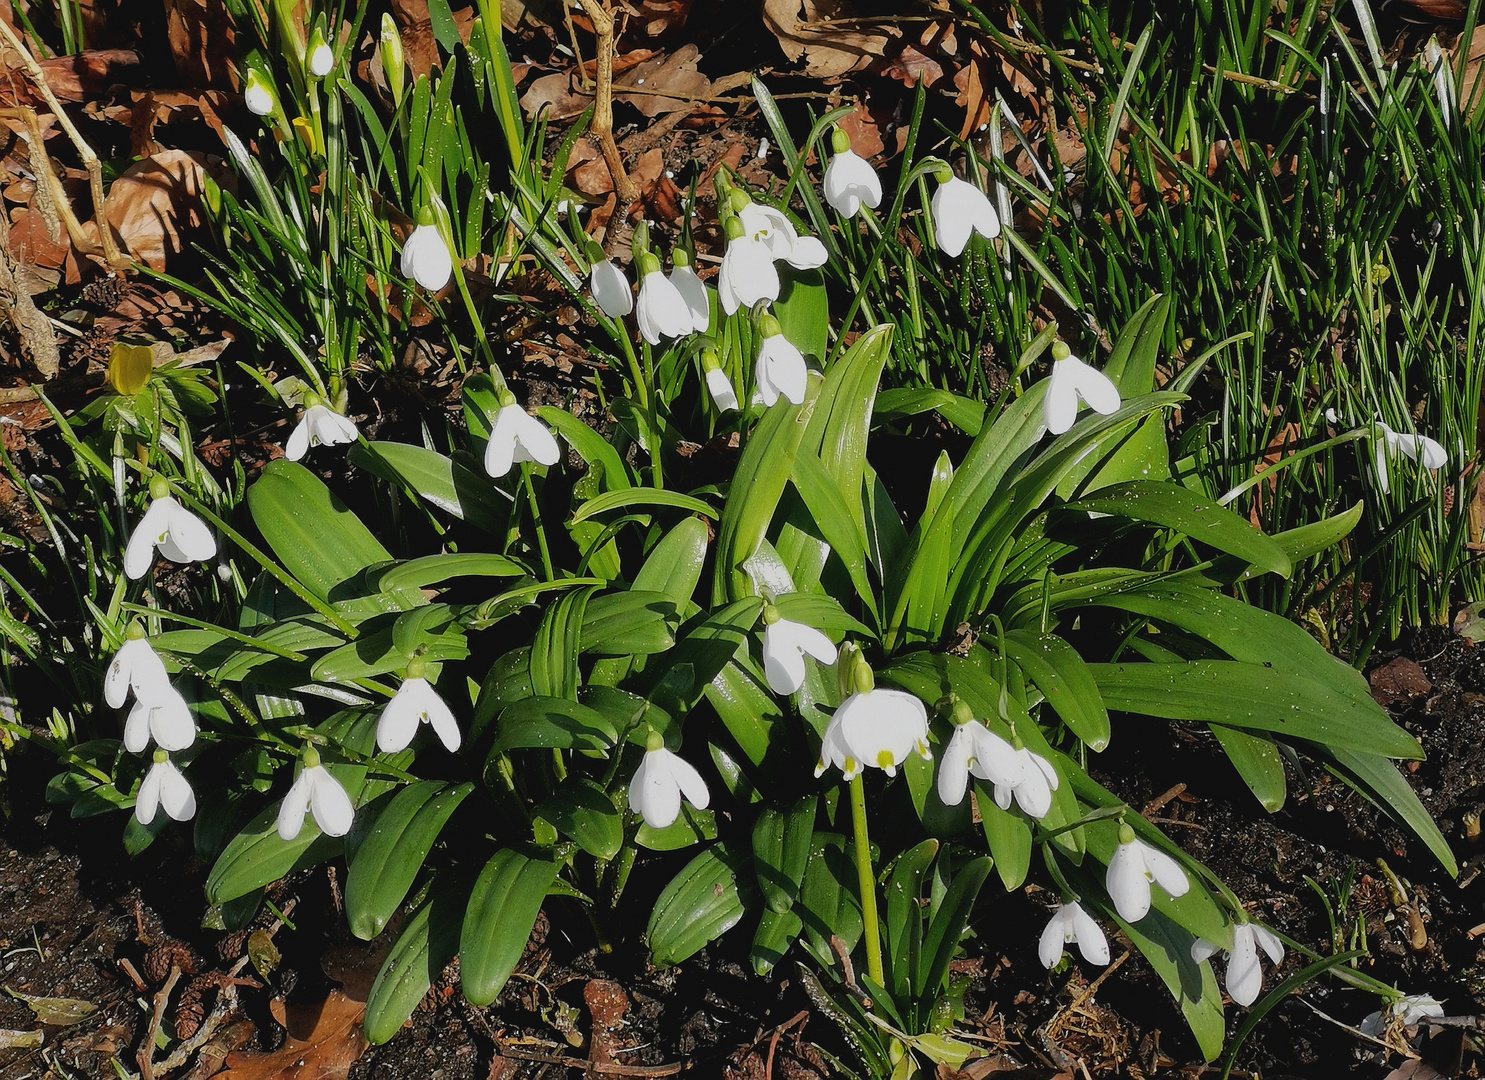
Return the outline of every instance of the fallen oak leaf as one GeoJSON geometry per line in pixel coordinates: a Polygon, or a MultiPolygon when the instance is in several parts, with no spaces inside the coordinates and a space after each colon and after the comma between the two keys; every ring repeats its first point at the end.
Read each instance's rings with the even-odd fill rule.
{"type": "Polygon", "coordinates": [[[206,172],[199,157],[182,150],[166,150],[131,166],[111,186],[105,202],[107,220],[131,254],[153,270],[164,271],[167,255],[182,251],[181,232],[201,225],[200,202],[206,172]]]}
{"type": "Polygon", "coordinates": [[[850,28],[858,12],[845,0],[765,0],[763,13],[765,25],[775,36],[786,57],[792,62],[804,62],[805,74],[812,77],[828,78],[864,68],[884,56],[890,42],[899,35],[895,29],[874,24],[861,29],[850,28]]]}
{"type": "Polygon", "coordinates": [[[694,99],[709,94],[711,86],[710,80],[696,69],[701,52],[695,45],[688,43],[667,56],[657,56],[637,65],[615,81],[614,99],[632,105],[650,120],[664,113],[691,110],[694,99]],[[619,92],[619,86],[634,88],[637,92],[619,92]]]}
{"type": "Polygon", "coordinates": [[[270,1052],[234,1052],[227,1057],[228,1071],[218,1074],[218,1080],[345,1080],[352,1065],[361,1057],[369,1044],[360,1030],[365,1005],[352,1000],[338,990],[333,990],[322,1003],[285,1006],[279,1000],[273,1003],[273,1011],[287,1031],[284,1043],[278,1050],[270,1052]]]}

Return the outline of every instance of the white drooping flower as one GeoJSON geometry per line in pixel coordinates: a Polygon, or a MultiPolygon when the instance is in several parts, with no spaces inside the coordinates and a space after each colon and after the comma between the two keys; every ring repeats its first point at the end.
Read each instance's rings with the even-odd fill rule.
{"type": "Polygon", "coordinates": [[[277,830],[282,841],[294,840],[301,831],[306,813],[312,811],[314,819],[321,832],[330,836],[343,836],[349,831],[354,819],[354,808],[349,797],[339,782],[321,765],[318,753],[312,747],[304,753],[302,769],[282,801],[277,818],[277,830]]]}
{"type": "Polygon", "coordinates": [[[1389,458],[1397,454],[1422,463],[1425,468],[1432,470],[1438,469],[1447,464],[1447,453],[1441,444],[1433,439],[1423,435],[1398,433],[1379,420],[1375,423],[1381,434],[1380,438],[1373,438],[1375,476],[1380,491],[1384,494],[1390,493],[1389,458]]]}
{"type": "Polygon", "coordinates": [[[846,781],[853,779],[869,766],[883,769],[889,777],[895,775],[896,768],[914,749],[925,759],[933,758],[928,743],[927,709],[915,695],[903,691],[873,688],[871,670],[852,646],[837,669],[842,685],[854,688],[836,710],[822,740],[821,756],[814,773],[819,777],[830,764],[840,768],[846,781]]]}
{"type": "Polygon", "coordinates": [[[781,396],[796,406],[803,403],[808,381],[808,370],[803,356],[799,349],[785,338],[778,320],[771,315],[765,315],[759,320],[760,344],[755,370],[758,392],[765,406],[772,407],[781,396]]]}
{"type": "Polygon", "coordinates": [[[426,290],[436,293],[447,285],[452,275],[453,264],[449,248],[437,226],[430,222],[416,226],[405,242],[401,253],[400,268],[404,277],[410,277],[426,290]]]}
{"type": "Polygon", "coordinates": [[[150,700],[137,699],[125,721],[123,741],[126,749],[132,753],[142,753],[152,738],[160,749],[173,752],[187,748],[194,742],[196,734],[195,723],[185,699],[177,690],[168,685],[150,700]]]}
{"type": "Polygon", "coordinates": [[[967,182],[947,174],[947,178],[940,176],[940,184],[930,202],[936,244],[946,255],[957,258],[964,250],[972,233],[977,232],[988,240],[999,235],[1001,228],[999,217],[993,205],[984,192],[967,182]]]}
{"type": "MultiPolygon", "coordinates": [[[[1258,952],[1260,946],[1275,966],[1282,963],[1284,955],[1283,944],[1270,930],[1256,924],[1244,922],[1234,926],[1232,949],[1229,956],[1225,980],[1227,992],[1234,1002],[1245,1007],[1250,1006],[1257,998],[1262,988],[1263,979],[1258,952]]],[[[1220,950],[1220,946],[1199,938],[1192,944],[1191,957],[1199,964],[1220,950]]]]}
{"type": "Polygon", "coordinates": [[[484,457],[487,474],[497,479],[506,475],[515,463],[529,461],[548,467],[555,465],[560,458],[560,450],[554,436],[541,422],[528,414],[513,398],[503,404],[494,422],[484,457]]]}
{"type": "Polygon", "coordinates": [[[729,220],[729,239],[717,280],[719,301],[725,314],[731,315],[741,307],[750,308],[761,301],[775,302],[780,295],[781,283],[770,249],[762,241],[740,234],[741,224],[733,225],[735,218],[729,220]]]}
{"type": "Polygon", "coordinates": [[[995,785],[1013,788],[1024,780],[1026,765],[1010,742],[989,730],[984,724],[974,718],[967,705],[962,702],[955,702],[955,729],[940,761],[937,788],[940,799],[947,807],[957,805],[964,800],[970,774],[995,785]]]}
{"type": "Polygon", "coordinates": [[[805,653],[828,667],[836,662],[838,655],[837,648],[826,635],[812,626],[783,618],[771,604],[764,608],[765,627],[762,644],[762,655],[767,682],[775,694],[792,695],[802,687],[806,674],[805,653]]]}
{"type": "Polygon", "coordinates": [[[1151,905],[1151,881],[1158,883],[1172,899],[1183,895],[1189,890],[1189,882],[1178,862],[1161,850],[1137,838],[1130,826],[1121,822],[1119,844],[1108,865],[1106,876],[1106,888],[1120,917],[1131,924],[1145,917],[1151,905]]]}
{"type": "Polygon", "coordinates": [[[692,312],[685,298],[675,284],[662,273],[658,259],[647,251],[640,256],[641,280],[636,310],[636,321],[644,340],[655,346],[664,338],[679,338],[692,332],[693,324],[692,312]]]}
{"type": "Polygon", "coordinates": [[[611,318],[621,319],[628,315],[634,308],[634,298],[629,283],[622,270],[613,260],[604,258],[593,261],[590,271],[590,289],[599,308],[611,318]]]}
{"type": "Polygon", "coordinates": [[[1368,1014],[1357,1027],[1362,1033],[1375,1038],[1384,1034],[1390,1022],[1395,1022],[1404,1027],[1412,1027],[1432,1018],[1441,1018],[1446,1015],[1442,1004],[1429,994],[1404,995],[1391,1004],[1385,1012],[1379,1011],[1368,1014]]]}
{"type": "Polygon", "coordinates": [[[1091,964],[1107,965],[1111,958],[1106,936],[1095,920],[1076,901],[1063,904],[1052,916],[1040,936],[1038,952],[1039,959],[1048,970],[1054,968],[1063,955],[1065,944],[1077,943],[1084,960],[1091,964]]]}
{"type": "Polygon", "coordinates": [[[691,315],[691,331],[704,334],[710,329],[711,315],[708,290],[691,265],[689,255],[684,248],[677,248],[673,253],[673,267],[669,279],[681,294],[691,315]]]}
{"type": "Polygon", "coordinates": [[[805,270],[818,268],[828,260],[828,254],[823,244],[817,237],[800,235],[783,212],[771,206],[748,200],[737,213],[742,224],[745,236],[764,243],[774,260],[785,261],[797,269],[805,270]]]}
{"type": "Polygon", "coordinates": [[[135,816],[140,824],[147,825],[152,823],[159,808],[163,808],[169,817],[177,821],[185,821],[193,817],[196,809],[196,802],[192,788],[183,774],[169,759],[164,750],[157,750],[153,763],[141,782],[135,797],[135,816]]]}
{"type": "Polygon", "coordinates": [[[164,664],[151,646],[142,626],[136,621],[130,625],[126,633],[126,641],[115,654],[105,673],[103,689],[105,702],[112,708],[119,708],[124,704],[131,688],[138,700],[161,700],[171,688],[164,664]]]}
{"type": "Polygon", "coordinates": [[[463,740],[453,712],[424,676],[425,667],[421,660],[416,659],[408,664],[407,674],[397,692],[384,708],[378,721],[376,736],[378,749],[386,753],[397,753],[410,745],[421,722],[428,723],[448,750],[455,753],[463,740]]]}
{"type": "Polygon", "coordinates": [[[127,542],[124,555],[124,569],[129,579],[140,579],[150,570],[154,562],[156,547],[163,558],[180,563],[211,560],[217,553],[216,541],[207,526],[193,513],[168,494],[168,484],[157,476],[151,483],[152,502],[127,542]]]}
{"type": "Polygon", "coordinates": [[[1017,806],[1030,817],[1040,820],[1050,812],[1052,805],[1052,794],[1059,786],[1058,774],[1052,764],[1045,758],[1023,747],[1014,750],[1017,761],[1022,766],[1021,775],[1015,782],[995,783],[994,795],[997,805],[1003,810],[1008,810],[1013,798],[1017,806]]]}
{"type": "Polygon", "coordinates": [[[257,68],[249,66],[244,93],[244,102],[250,112],[257,116],[267,116],[273,112],[275,105],[275,95],[271,84],[257,68]]]}
{"type": "Polygon", "coordinates": [[[639,814],[651,828],[662,829],[674,823],[679,816],[683,798],[699,811],[709,806],[709,791],[699,772],[687,761],[664,747],[663,739],[652,731],[647,742],[647,750],[631,781],[628,791],[628,800],[631,811],[639,814]]]}
{"type": "Polygon", "coordinates": [[[285,447],[285,457],[291,461],[300,461],[310,448],[317,445],[331,446],[356,442],[359,437],[359,432],[355,424],[348,418],[336,412],[315,395],[307,395],[306,406],[301,417],[285,447]]]}
{"type": "Polygon", "coordinates": [[[868,162],[851,150],[843,132],[836,131],[835,153],[826,169],[823,182],[823,191],[826,201],[846,218],[854,217],[862,205],[875,209],[879,205],[883,194],[880,178],[868,162]]]}
{"type": "Polygon", "coordinates": [[[711,367],[704,372],[708,390],[718,410],[722,412],[739,410],[739,403],[735,389],[727,373],[719,367],[711,367]]]}
{"type": "Polygon", "coordinates": [[[1118,411],[1121,401],[1118,389],[1108,377],[1073,355],[1065,343],[1058,341],[1052,347],[1053,363],[1049,382],[1043,403],[1043,423],[1052,434],[1060,435],[1073,426],[1080,401],[1104,416],[1118,411]]]}
{"type": "Polygon", "coordinates": [[[312,33],[306,52],[306,64],[308,72],[313,78],[323,78],[330,73],[334,64],[334,54],[321,29],[317,28],[312,33]]]}

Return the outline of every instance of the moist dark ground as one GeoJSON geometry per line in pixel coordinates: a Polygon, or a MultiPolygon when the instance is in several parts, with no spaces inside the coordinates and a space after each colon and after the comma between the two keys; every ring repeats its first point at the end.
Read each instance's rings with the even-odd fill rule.
{"type": "MultiPolygon", "coordinates": [[[[1373,807],[1319,770],[1292,775],[1288,805],[1265,816],[1206,735],[1185,727],[1154,724],[1138,738],[1118,738],[1093,764],[1095,777],[1151,816],[1176,841],[1220,875],[1257,917],[1323,956],[1350,944],[1363,925],[1367,952],[1360,969],[1412,993],[1432,993],[1454,1017],[1485,1012],[1485,938],[1481,932],[1485,847],[1465,822],[1483,801],[1485,649],[1444,631],[1427,631],[1378,656],[1372,675],[1374,692],[1423,743],[1429,757],[1407,776],[1459,854],[1461,876],[1453,881],[1373,807]],[[1379,860],[1399,879],[1406,902],[1390,894],[1379,860]]],[[[569,901],[551,900],[516,975],[494,1006],[480,1010],[463,1001],[450,969],[397,1037],[367,1052],[349,1069],[351,1078],[561,1077],[592,1059],[618,1063],[592,1075],[691,1075],[746,1080],[832,1076],[813,1044],[847,1055],[828,1018],[812,1008],[788,959],[767,979],[751,975],[739,933],[672,970],[649,968],[641,939],[647,897],[634,896],[604,926],[614,949],[600,953],[588,920],[569,901]]],[[[227,971],[246,949],[241,937],[202,929],[204,867],[192,863],[185,834],[171,831],[135,861],[122,852],[119,815],[75,821],[55,809],[36,814],[50,762],[37,753],[12,755],[5,787],[8,816],[0,842],[0,969],[7,992],[90,1001],[98,1010],[70,1027],[47,1027],[41,1050],[0,1050],[0,1077],[113,1076],[113,1056],[132,1073],[162,972],[188,955],[207,1013],[211,1008],[210,973],[227,971]],[[142,992],[125,971],[125,961],[146,980],[142,992]]],[[[962,971],[973,977],[962,1027],[1009,1076],[1200,1076],[1204,1068],[1181,1019],[1150,968],[1116,938],[1112,974],[1075,964],[1047,977],[1034,956],[1048,898],[1030,888],[982,897],[962,971]]],[[[240,1012],[219,1026],[243,1052],[272,1051],[285,1037],[274,1015],[323,1002],[341,978],[350,996],[379,963],[375,950],[349,938],[335,906],[338,869],[319,868],[288,879],[269,894],[293,922],[273,937],[283,959],[260,988],[239,990],[240,1012]]],[[[1383,1077],[1402,1059],[1345,1029],[1378,1007],[1375,998],[1325,978],[1304,986],[1268,1014],[1239,1051],[1234,1076],[1383,1077]]],[[[0,997],[0,1029],[34,1031],[39,1025],[22,999],[0,997]]],[[[1478,1076],[1473,1051],[1465,1049],[1462,1066],[1419,1075],[1478,1076]]],[[[248,1075],[319,1076],[313,1047],[303,1069],[248,1075]]],[[[178,993],[164,1015],[167,1032],[176,1022],[178,993]]],[[[1292,948],[1281,975],[1305,965],[1292,948]]],[[[1230,1034],[1248,1013],[1229,1007],[1230,1034]]]]}

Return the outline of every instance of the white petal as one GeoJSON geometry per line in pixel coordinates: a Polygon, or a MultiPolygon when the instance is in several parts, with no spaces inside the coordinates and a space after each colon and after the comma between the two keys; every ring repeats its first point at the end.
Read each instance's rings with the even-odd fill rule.
{"type": "Polygon", "coordinates": [[[131,753],[142,753],[148,744],[150,735],[150,713],[153,706],[142,701],[137,701],[126,718],[123,735],[124,747],[131,753]]]}
{"type": "MultiPolygon", "coordinates": [[[[1030,817],[1040,820],[1049,813],[1052,805],[1051,790],[1044,774],[1037,767],[1028,767],[1021,782],[1014,787],[1014,794],[1017,805],[1030,817]]],[[[1029,752],[1023,749],[1019,754],[1029,756],[1029,752]]]]}
{"type": "Polygon", "coordinates": [[[297,838],[302,828],[304,819],[309,807],[313,779],[309,774],[309,770],[304,769],[296,778],[282,801],[277,818],[277,831],[281,839],[287,842],[297,838]]]}
{"type": "Polygon", "coordinates": [[[318,443],[330,446],[355,442],[359,437],[358,427],[349,419],[325,406],[317,405],[306,411],[312,436],[318,443]]]}
{"type": "Polygon", "coordinates": [[[1427,468],[1431,470],[1442,468],[1447,462],[1447,455],[1442,445],[1434,439],[1424,436],[1417,436],[1420,446],[1422,463],[1427,468]]]}
{"type": "Polygon", "coordinates": [[[726,372],[717,367],[706,372],[706,381],[709,392],[718,410],[722,412],[737,410],[739,406],[736,392],[726,372]]]}
{"type": "Polygon", "coordinates": [[[1077,364],[1073,371],[1075,388],[1078,395],[1088,406],[1101,414],[1106,415],[1116,412],[1121,404],[1119,391],[1113,382],[1102,372],[1073,357],[1055,363],[1060,364],[1077,364]]]}
{"type": "Polygon", "coordinates": [[[1200,963],[1220,951],[1220,946],[1203,938],[1196,938],[1190,949],[1190,954],[1194,962],[1200,963]]]}
{"type": "Polygon", "coordinates": [[[780,627],[793,647],[797,650],[811,656],[825,666],[833,665],[838,657],[838,649],[824,633],[809,625],[782,618],[776,626],[780,627]]]}
{"type": "Polygon", "coordinates": [[[605,259],[593,264],[590,274],[590,287],[599,308],[612,318],[624,318],[634,309],[634,298],[628,281],[623,272],[612,260],[605,259]]]}
{"type": "Polygon", "coordinates": [[[1150,907],[1150,884],[1143,855],[1143,845],[1137,840],[1126,844],[1119,844],[1109,863],[1106,875],[1106,888],[1118,914],[1127,922],[1134,923],[1145,917],[1150,907]]]}
{"type": "Polygon", "coordinates": [[[771,259],[784,259],[788,257],[797,237],[797,233],[787,216],[774,207],[751,200],[738,214],[744,229],[745,237],[761,242],[769,251],[771,259]]]}
{"type": "Polygon", "coordinates": [[[735,303],[730,314],[740,306],[751,307],[763,300],[776,301],[780,292],[781,284],[770,250],[763,242],[743,238],[729,242],[721,272],[732,287],[735,303]]]}
{"type": "Polygon", "coordinates": [[[250,82],[244,91],[244,102],[249,111],[256,116],[265,116],[272,112],[273,106],[273,97],[267,88],[256,82],[250,82]]]}
{"type": "Polygon", "coordinates": [[[185,777],[173,763],[167,761],[154,767],[162,770],[160,793],[160,803],[171,818],[177,821],[186,821],[193,817],[196,809],[196,803],[193,790],[185,777]]]}
{"type": "Polygon", "coordinates": [[[516,449],[515,461],[530,461],[546,467],[553,466],[560,460],[561,452],[555,438],[543,423],[525,412],[521,407],[512,405],[507,408],[515,410],[516,449]]]}
{"type": "Polygon", "coordinates": [[[1229,957],[1225,979],[1227,992],[1234,1002],[1245,1007],[1250,1005],[1257,999],[1262,987],[1262,974],[1254,939],[1249,924],[1244,924],[1235,928],[1233,949],[1229,957]]]}
{"type": "Polygon", "coordinates": [[[1146,867],[1151,877],[1173,898],[1183,896],[1189,889],[1189,881],[1184,871],[1176,860],[1161,850],[1141,841],[1137,841],[1144,849],[1143,853],[1146,867]]]}
{"type": "Polygon", "coordinates": [[[492,426],[491,434],[485,450],[484,463],[487,474],[493,478],[499,479],[509,472],[514,462],[517,445],[517,413],[525,413],[517,405],[501,407],[492,426]]]}
{"type": "Polygon", "coordinates": [[[690,265],[674,267],[670,276],[670,280],[682,297],[691,316],[691,330],[698,333],[706,333],[710,327],[710,301],[708,291],[690,265]]]}
{"type": "Polygon", "coordinates": [[[1030,750],[1025,751],[1026,758],[1034,768],[1040,771],[1051,791],[1056,791],[1059,786],[1059,778],[1055,768],[1051,762],[1030,750]]]}
{"type": "Polygon", "coordinates": [[[127,576],[132,579],[142,578],[151,568],[155,560],[155,545],[166,535],[173,507],[179,509],[179,505],[173,498],[165,497],[153,501],[131,535],[125,550],[124,565],[127,576]]]}
{"type": "Polygon", "coordinates": [[[1055,912],[1048,921],[1039,939],[1038,956],[1043,966],[1049,970],[1056,966],[1064,952],[1064,945],[1068,939],[1069,919],[1066,906],[1055,912]]]}
{"type": "Polygon", "coordinates": [[[1071,903],[1064,909],[1072,912],[1071,918],[1076,940],[1084,960],[1091,964],[1106,965],[1110,962],[1110,952],[1106,936],[1096,921],[1077,903],[1071,903]]]}
{"type": "Polygon", "coordinates": [[[1385,495],[1390,492],[1388,455],[1390,451],[1386,439],[1374,440],[1374,465],[1378,490],[1385,495]]]}
{"type": "Polygon", "coordinates": [[[686,800],[699,810],[705,810],[709,805],[709,790],[698,770],[683,758],[667,751],[667,763],[674,781],[686,800]]]}
{"type": "Polygon", "coordinates": [[[680,815],[681,791],[672,773],[660,755],[663,751],[647,751],[631,781],[628,794],[631,810],[639,814],[651,828],[661,829],[672,825],[680,815]]]}
{"type": "Polygon", "coordinates": [[[173,687],[149,708],[149,731],[158,746],[168,751],[176,751],[187,748],[194,742],[196,733],[195,724],[186,701],[173,687]]]}
{"type": "Polygon", "coordinates": [[[774,693],[787,696],[796,693],[802,686],[806,676],[806,667],[802,652],[791,639],[787,630],[779,630],[786,624],[782,621],[765,626],[762,647],[762,654],[767,682],[774,693]]]}
{"type": "Polygon", "coordinates": [[[315,821],[323,833],[330,836],[343,836],[349,831],[354,819],[354,808],[344,788],[323,766],[316,766],[304,771],[313,774],[310,801],[315,821]]]}
{"type": "Polygon", "coordinates": [[[1004,811],[1009,809],[1012,802],[1014,786],[1012,785],[998,783],[994,785],[994,799],[998,807],[1004,811]]]}
{"type": "Polygon", "coordinates": [[[208,561],[217,554],[216,542],[210,530],[196,515],[177,504],[169,518],[167,538],[160,545],[162,552],[174,561],[208,561]]]}
{"type": "Polygon", "coordinates": [[[952,201],[951,184],[963,182],[955,180],[940,185],[933,195],[930,206],[932,215],[936,242],[940,249],[953,259],[961,255],[973,230],[972,224],[968,217],[950,205],[952,201]]]}
{"type": "Polygon", "coordinates": [[[636,320],[643,338],[652,345],[657,345],[662,339],[681,337],[691,331],[691,312],[680,292],[663,274],[656,270],[645,275],[641,284],[637,307],[636,320]]]}
{"type": "Polygon", "coordinates": [[[823,184],[826,200],[838,211],[848,218],[855,215],[862,204],[875,209],[880,203],[882,195],[881,179],[867,161],[852,151],[847,150],[834,156],[827,168],[823,184]]]}
{"type": "Polygon", "coordinates": [[[412,277],[420,286],[432,292],[437,292],[447,285],[452,273],[452,258],[447,245],[434,224],[416,226],[404,245],[401,261],[402,275],[412,277]]]}
{"type": "Polygon", "coordinates": [[[1020,755],[1009,742],[989,730],[980,721],[973,721],[965,727],[970,728],[974,739],[974,763],[972,767],[975,775],[996,785],[1014,788],[1025,779],[1027,760],[1020,755]]]}
{"type": "Polygon", "coordinates": [[[801,351],[780,333],[764,338],[760,346],[758,361],[760,389],[767,385],[794,404],[799,405],[803,403],[808,381],[808,370],[801,351]]]}
{"type": "Polygon", "coordinates": [[[1269,957],[1274,964],[1278,965],[1283,962],[1285,951],[1282,941],[1272,932],[1267,928],[1257,924],[1249,924],[1256,942],[1269,957]]]}
{"type": "Polygon", "coordinates": [[[730,315],[736,312],[740,306],[740,302],[735,290],[732,286],[728,270],[728,265],[724,254],[724,262],[716,280],[718,292],[719,304],[724,314],[730,315]]]}
{"type": "Polygon", "coordinates": [[[147,772],[141,782],[135,797],[135,818],[141,824],[146,825],[151,824],[155,817],[160,800],[164,766],[156,762],[147,772]]]}
{"type": "Polygon", "coordinates": [[[821,240],[813,236],[800,236],[794,242],[786,258],[789,264],[797,269],[806,270],[818,268],[828,262],[828,252],[821,240]]]}
{"type": "Polygon", "coordinates": [[[310,434],[308,416],[307,412],[296,425],[285,445],[285,459],[296,462],[302,459],[310,447],[310,434]]]}
{"type": "Polygon", "coordinates": [[[456,752],[462,743],[462,734],[452,711],[430,683],[423,681],[425,687],[421,692],[422,714],[448,751],[456,752]]]}
{"type": "Polygon", "coordinates": [[[1068,361],[1054,361],[1043,403],[1043,422],[1052,435],[1059,435],[1070,429],[1076,418],[1078,403],[1078,396],[1073,372],[1065,366],[1068,361]]]}
{"type": "Polygon", "coordinates": [[[378,720],[376,735],[377,748],[384,753],[397,753],[407,748],[415,736],[420,717],[421,706],[416,693],[415,683],[427,683],[419,679],[406,679],[384,708],[378,720]]]}
{"type": "Polygon", "coordinates": [[[308,66],[309,72],[313,77],[322,78],[329,73],[333,65],[334,58],[333,51],[327,43],[321,43],[311,50],[308,57],[308,66]]]}
{"type": "MultiPolygon", "coordinates": [[[[940,757],[937,785],[938,798],[947,806],[957,806],[962,802],[966,793],[969,773],[969,761],[973,747],[973,734],[967,730],[969,724],[957,726],[947,746],[940,757]]],[[[1043,961],[1048,967],[1052,966],[1043,957],[1043,961]]],[[[1060,956],[1061,949],[1059,941],[1058,952],[1060,956]]]]}
{"type": "Polygon", "coordinates": [[[886,768],[900,764],[914,748],[926,742],[927,730],[926,708],[916,696],[902,691],[875,689],[866,693],[850,695],[838,709],[841,739],[852,757],[866,766],[886,768]]]}

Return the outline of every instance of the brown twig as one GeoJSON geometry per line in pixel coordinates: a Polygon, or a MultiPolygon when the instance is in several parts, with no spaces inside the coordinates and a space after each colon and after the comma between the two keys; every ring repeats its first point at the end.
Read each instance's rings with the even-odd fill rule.
{"type": "Polygon", "coordinates": [[[171,993],[181,977],[182,972],[178,965],[172,965],[170,975],[156,996],[152,1018],[144,1044],[139,1049],[136,1056],[141,1072],[141,1080],[155,1080],[152,1060],[154,1047],[159,1034],[165,1009],[171,993]]]}
{"type": "Polygon", "coordinates": [[[597,57],[595,109],[590,131],[598,140],[609,169],[619,201],[626,206],[639,198],[639,190],[627,173],[613,136],[613,116],[612,112],[614,31],[613,16],[599,0],[579,0],[592,23],[597,40],[597,57]]]}
{"type": "Polygon", "coordinates": [[[603,1075],[645,1077],[655,1077],[675,1075],[687,1068],[685,1063],[676,1063],[656,1066],[628,1065],[617,1063],[592,1063],[586,1060],[559,1054],[547,1053],[501,1042],[497,1042],[499,1056],[556,1065],[603,1075]]]}
{"type": "Polygon", "coordinates": [[[801,1010],[798,1014],[775,1029],[770,1038],[765,1071],[765,1080],[772,1080],[773,1074],[773,1066],[776,1048],[780,1038],[785,1031],[797,1024],[803,1025],[809,1018],[809,1010],[801,1010]]]}
{"type": "Polygon", "coordinates": [[[1179,782],[1146,804],[1142,812],[1142,816],[1149,818],[1171,801],[1177,798],[1186,790],[1185,782],[1179,782]]]}

